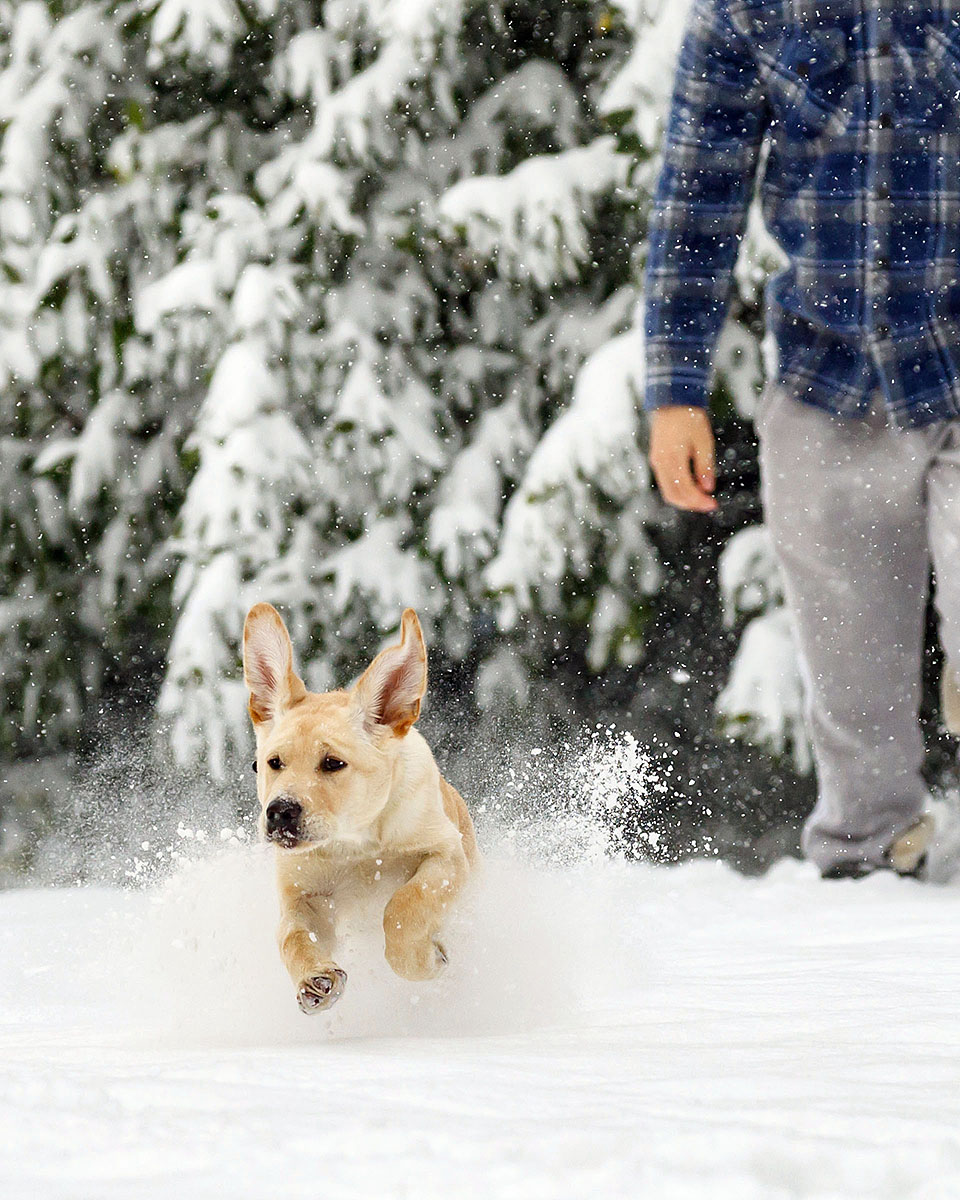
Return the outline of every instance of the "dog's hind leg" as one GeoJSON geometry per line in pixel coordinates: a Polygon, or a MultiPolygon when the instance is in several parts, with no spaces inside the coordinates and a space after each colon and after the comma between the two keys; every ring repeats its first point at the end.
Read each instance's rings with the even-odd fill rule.
{"type": "Polygon", "coordinates": [[[277,936],[281,956],[296,988],[299,1007],[306,1014],[331,1008],[343,993],[347,975],[332,959],[335,946],[335,917],[332,897],[318,892],[304,893],[295,886],[281,886],[280,893],[282,915],[277,936]]]}
{"type": "Polygon", "coordinates": [[[422,860],[410,880],[393,895],[384,912],[385,955],[389,964],[396,974],[413,981],[433,979],[448,961],[438,937],[447,911],[461,889],[467,873],[467,859],[461,848],[427,854],[422,860]]]}

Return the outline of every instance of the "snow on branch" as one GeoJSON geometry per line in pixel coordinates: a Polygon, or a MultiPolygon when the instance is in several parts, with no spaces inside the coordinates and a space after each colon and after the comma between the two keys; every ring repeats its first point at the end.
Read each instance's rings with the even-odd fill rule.
{"type": "Polygon", "coordinates": [[[416,43],[398,41],[384,47],[370,66],[355,75],[317,107],[315,127],[310,139],[311,145],[321,155],[330,155],[338,143],[343,143],[355,159],[360,158],[367,152],[372,124],[389,112],[411,85],[425,74],[428,65],[416,43]]]}
{"type": "MultiPolygon", "coordinates": [[[[15,379],[25,384],[36,381],[40,360],[31,326],[31,319],[35,309],[34,289],[26,284],[10,282],[0,274],[0,410],[5,400],[14,396],[12,385],[15,379]]],[[[3,229],[2,211],[3,203],[0,199],[0,237],[3,229]]]]}
{"type": "Polygon", "coordinates": [[[379,518],[360,537],[327,556],[321,564],[320,577],[330,584],[332,609],[343,613],[359,600],[381,630],[387,630],[396,626],[398,614],[406,607],[416,607],[421,614],[436,612],[440,600],[428,563],[412,548],[406,548],[412,536],[409,523],[403,516],[379,518]]]}
{"type": "Polygon", "coordinates": [[[300,309],[300,297],[294,281],[294,267],[284,264],[266,266],[252,262],[244,269],[233,292],[230,311],[231,332],[236,335],[264,332],[270,345],[279,345],[282,339],[283,327],[297,316],[300,309]]]}
{"type": "Polygon", "coordinates": [[[103,102],[112,75],[123,68],[123,52],[110,20],[101,4],[84,4],[51,25],[43,4],[35,0],[16,9],[10,41],[10,60],[0,73],[0,193],[30,196],[44,183],[53,143],[84,142],[90,114],[103,102]]]}
{"type": "Polygon", "coordinates": [[[804,720],[804,688],[790,615],[786,608],[778,607],[752,620],[746,627],[733,663],[729,680],[715,704],[721,729],[729,736],[739,737],[775,756],[789,755],[797,772],[806,775],[812,768],[812,754],[804,720]]]}
{"type": "Polygon", "coordinates": [[[85,515],[102,488],[108,487],[120,475],[122,466],[129,463],[129,450],[126,434],[131,411],[136,412],[136,402],[128,394],[117,391],[103,396],[92,410],[78,436],[50,441],[35,459],[34,470],[41,474],[66,461],[72,462],[68,500],[70,510],[81,517],[85,515]]]}
{"type": "Polygon", "coordinates": [[[313,225],[320,230],[362,236],[365,226],[351,210],[356,173],[344,170],[330,163],[319,160],[309,140],[285,149],[277,158],[267,162],[256,173],[257,192],[267,201],[267,218],[270,226],[281,230],[291,225],[301,213],[305,214],[313,225]]]}
{"type": "Polygon", "coordinates": [[[727,684],[715,703],[721,729],[728,735],[741,738],[779,757],[790,753],[795,769],[802,774],[812,769],[811,750],[804,723],[804,688],[791,620],[784,601],[783,582],[769,531],[762,524],[739,531],[726,545],[719,561],[719,577],[725,624],[730,628],[745,616],[750,618],[742,635],[727,684]]]}
{"type": "Polygon", "coordinates": [[[197,568],[178,618],[168,654],[168,670],[158,702],[158,712],[171,722],[170,743],[177,761],[185,766],[204,761],[214,778],[224,778],[228,750],[241,735],[245,717],[245,691],[236,671],[239,638],[245,612],[243,583],[238,556],[225,550],[197,568]]]}
{"type": "Polygon", "coordinates": [[[459,24],[465,5],[465,0],[371,0],[367,0],[366,6],[372,14],[376,14],[375,23],[382,36],[403,36],[411,39],[423,36],[425,31],[434,28],[446,30],[455,30],[459,24]]]}
{"type": "Polygon", "coordinates": [[[530,432],[524,425],[517,396],[487,411],[480,417],[476,434],[453,460],[438,488],[437,501],[428,523],[428,544],[431,552],[439,556],[445,575],[449,578],[466,577],[489,560],[495,548],[498,534],[505,474],[521,456],[527,456],[531,448],[530,432]]]}
{"type": "Polygon", "coordinates": [[[246,25],[234,0],[142,0],[142,5],[151,14],[150,31],[151,51],[148,62],[153,66],[159,65],[166,58],[176,56],[193,57],[205,60],[215,67],[222,68],[227,64],[233,46],[245,29],[246,25]]]}
{"type": "Polygon", "coordinates": [[[52,34],[52,23],[46,7],[40,0],[29,0],[19,6],[14,14],[5,49],[5,65],[0,80],[0,120],[7,121],[14,117],[22,110],[24,97],[37,73],[37,65],[43,63],[52,34]]]}
{"type": "Polygon", "coordinates": [[[107,196],[93,195],[76,213],[69,213],[59,218],[39,258],[34,284],[37,303],[57,284],[63,282],[74,272],[81,274],[93,295],[106,306],[114,300],[114,287],[110,272],[110,263],[119,249],[114,208],[107,196]]]}
{"type": "Polygon", "coordinates": [[[599,197],[624,183],[628,165],[627,157],[617,153],[613,137],[600,137],[587,146],[532,158],[504,176],[483,175],[459,181],[442,196],[439,207],[441,230],[447,237],[463,236],[472,254],[494,261],[502,274],[519,279],[529,279],[542,288],[561,280],[577,278],[589,256],[590,247],[586,223],[599,197]]]}
{"type": "Polygon", "coordinates": [[[184,214],[184,242],[188,250],[183,260],[155,280],[144,280],[134,298],[135,320],[139,333],[155,335],[171,317],[189,321],[199,313],[211,314],[226,323],[229,297],[233,294],[232,321],[242,321],[253,300],[251,294],[255,290],[265,291],[258,304],[273,304],[276,320],[286,320],[296,303],[289,269],[260,266],[257,261],[269,258],[270,236],[263,211],[253,199],[235,194],[221,194],[212,198],[201,213],[184,214]],[[246,274],[246,285],[241,289],[240,280],[246,274]]]}
{"type": "Polygon", "coordinates": [[[476,100],[469,113],[462,129],[458,131],[457,140],[466,139],[474,156],[491,145],[492,131],[519,119],[550,130],[565,143],[575,142],[577,129],[582,118],[582,101],[560,66],[541,60],[531,60],[524,63],[491,86],[486,93],[476,100]]]}
{"type": "Polygon", "coordinates": [[[741,616],[753,616],[784,603],[783,583],[779,567],[776,561],[771,535],[765,525],[755,525],[742,530],[733,536],[724,548],[719,564],[719,580],[725,624],[731,628],[741,616]]]}
{"type": "MultiPolygon", "coordinates": [[[[285,408],[286,396],[279,355],[285,326],[298,310],[287,268],[250,264],[241,276],[232,299],[235,337],[218,362],[187,448],[197,451],[200,460],[181,509],[179,534],[168,547],[182,558],[174,583],[173,600],[180,607],[160,701],[160,712],[174,718],[173,747],[183,763],[205,758],[213,775],[223,776],[225,750],[240,743],[246,730],[242,687],[236,682],[239,640],[246,603],[258,597],[258,577],[285,556],[291,585],[300,592],[312,569],[309,543],[293,537],[292,511],[310,504],[317,484],[313,451],[285,408]],[[290,553],[294,542],[304,557],[295,562],[290,553]]],[[[271,598],[281,603],[285,598],[275,591],[271,598]]]]}
{"type": "Polygon", "coordinates": [[[275,63],[274,74],[277,87],[293,98],[317,105],[329,95],[332,89],[332,65],[336,58],[337,47],[329,31],[322,28],[310,28],[297,33],[280,52],[275,63]]]}
{"type": "Polygon", "coordinates": [[[649,4],[639,0],[643,13],[627,12],[638,7],[638,0],[632,0],[630,4],[618,3],[638,29],[638,36],[629,58],[609,82],[600,100],[599,110],[606,115],[629,113],[629,125],[646,148],[653,150],[660,144],[674,82],[674,71],[692,0],[667,0],[650,22],[649,4]]]}
{"type": "Polygon", "coordinates": [[[593,580],[598,573],[609,576],[611,588],[594,607],[598,638],[592,650],[595,664],[607,660],[630,621],[631,605],[618,603],[617,592],[634,597],[657,590],[660,574],[657,555],[644,530],[644,520],[654,516],[649,494],[649,471],[638,445],[638,399],[642,392],[642,343],[636,326],[605,344],[588,358],[577,376],[572,403],[548,430],[532,455],[522,482],[506,508],[499,548],[485,575],[486,584],[501,598],[500,621],[509,628],[521,611],[537,606],[547,611],[561,611],[560,587],[565,579],[593,580]]]}
{"type": "MultiPolygon", "coordinates": [[[[335,43],[355,40],[359,29],[366,29],[379,47],[373,60],[336,89],[325,92],[322,78],[308,85],[317,97],[314,127],[309,138],[311,149],[320,157],[330,157],[336,149],[345,150],[356,160],[364,156],[372,145],[379,143],[385,118],[400,105],[415,86],[429,79],[446,47],[458,28],[465,0],[395,0],[385,3],[333,3],[326,5],[325,24],[335,43]]],[[[295,82],[302,87],[302,78],[295,82]]]]}
{"type": "Polygon", "coordinates": [[[135,298],[136,326],[141,333],[153,333],[167,316],[174,313],[189,314],[193,312],[214,313],[223,300],[218,291],[214,263],[208,259],[188,259],[167,272],[162,278],[144,286],[135,298]]]}
{"type": "Polygon", "coordinates": [[[646,25],[655,20],[668,8],[677,4],[677,0],[613,0],[611,7],[620,11],[630,27],[635,30],[642,30],[646,25]]]}
{"type": "Polygon", "coordinates": [[[273,242],[262,207],[251,196],[232,191],[216,193],[203,208],[185,213],[183,220],[183,239],[190,257],[207,258],[213,263],[217,285],[226,292],[232,290],[244,268],[252,261],[267,261],[271,256],[273,242]]]}
{"type": "Polygon", "coordinates": [[[735,279],[740,296],[746,304],[755,304],[760,301],[765,283],[772,274],[788,265],[788,259],[782,248],[768,230],[764,221],[761,204],[755,199],[749,209],[747,225],[735,268],[735,279]]]}

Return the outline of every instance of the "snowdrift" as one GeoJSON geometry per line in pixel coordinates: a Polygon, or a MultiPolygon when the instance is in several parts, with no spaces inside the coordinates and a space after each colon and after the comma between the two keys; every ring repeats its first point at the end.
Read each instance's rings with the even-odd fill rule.
{"type": "Polygon", "coordinates": [[[268,854],[257,848],[229,845],[147,892],[95,889],[21,891],[0,894],[0,1195],[13,1198],[142,1198],[403,1197],[650,1197],[656,1200],[831,1198],[937,1199],[960,1196],[960,953],[960,890],[879,876],[857,883],[823,883],[804,864],[784,863],[762,880],[745,880],[715,862],[663,869],[599,860],[552,866],[494,855],[449,936],[450,970],[437,984],[413,986],[393,978],[382,959],[375,929],[358,921],[348,932],[340,959],[350,975],[346,996],[328,1016],[301,1017],[273,946],[274,903],[268,854]]]}

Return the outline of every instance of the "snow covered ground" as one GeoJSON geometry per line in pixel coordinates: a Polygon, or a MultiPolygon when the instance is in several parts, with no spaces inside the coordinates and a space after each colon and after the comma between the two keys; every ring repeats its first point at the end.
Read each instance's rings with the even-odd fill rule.
{"type": "Polygon", "coordinates": [[[956,1198],[960,1191],[960,890],[878,876],[858,883],[823,883],[804,865],[785,861],[763,880],[747,880],[712,862],[662,869],[599,861],[553,869],[504,858],[491,860],[450,937],[451,966],[441,983],[414,987],[390,977],[369,930],[355,927],[340,958],[350,975],[346,996],[329,1016],[301,1017],[272,945],[273,904],[269,861],[260,848],[231,847],[182,871],[154,893],[102,889],[14,891],[0,895],[0,1191],[4,1198],[257,1198],[609,1197],[696,1198],[956,1198]]]}

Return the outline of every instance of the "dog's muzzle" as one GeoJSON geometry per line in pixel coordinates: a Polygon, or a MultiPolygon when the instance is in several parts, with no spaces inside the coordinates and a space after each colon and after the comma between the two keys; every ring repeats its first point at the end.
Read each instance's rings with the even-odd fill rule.
{"type": "Polygon", "coordinates": [[[267,839],[283,847],[294,847],[302,837],[302,807],[299,802],[290,797],[280,797],[270,802],[265,811],[265,830],[267,839]]]}

